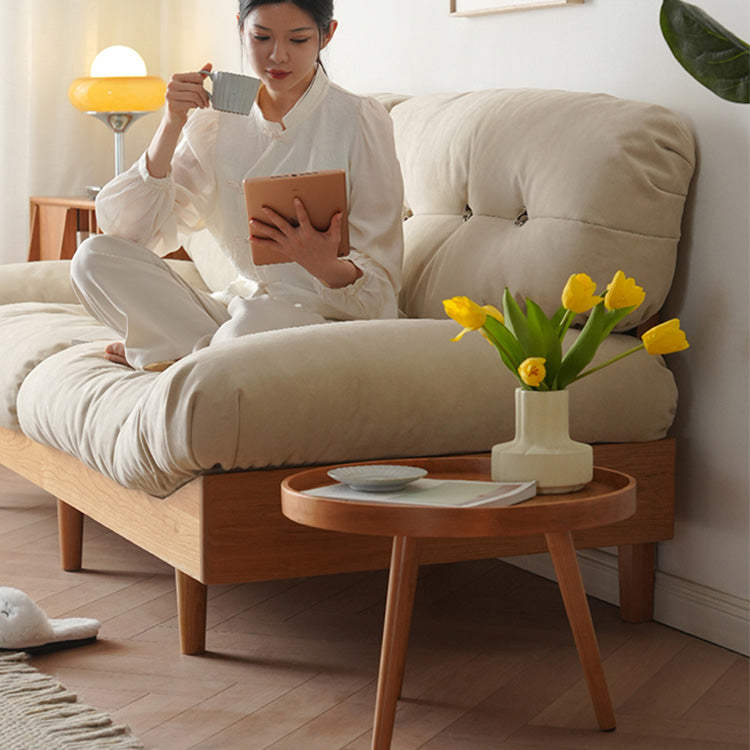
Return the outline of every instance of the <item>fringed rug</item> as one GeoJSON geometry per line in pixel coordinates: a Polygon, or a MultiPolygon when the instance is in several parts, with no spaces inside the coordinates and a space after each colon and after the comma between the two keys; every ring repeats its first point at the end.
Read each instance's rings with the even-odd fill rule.
{"type": "Polygon", "coordinates": [[[132,735],[128,727],[115,725],[107,715],[91,707],[78,703],[76,695],[68,691],[53,678],[34,669],[26,663],[28,658],[25,653],[0,654],[0,749],[5,750],[94,750],[114,748],[129,750],[144,750],[144,746],[132,735]]]}

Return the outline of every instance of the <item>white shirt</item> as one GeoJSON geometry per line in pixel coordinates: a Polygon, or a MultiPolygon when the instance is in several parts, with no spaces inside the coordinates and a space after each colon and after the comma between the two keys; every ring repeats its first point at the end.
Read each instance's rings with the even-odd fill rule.
{"type": "Polygon", "coordinates": [[[155,179],[147,171],[145,154],[129,169],[106,185],[95,200],[98,224],[106,232],[145,245],[161,256],[178,249],[185,233],[208,228],[240,276],[230,289],[244,289],[243,296],[266,294],[331,319],[397,318],[397,296],[401,285],[403,184],[393,139],[392,121],[384,107],[374,99],[357,96],[331,83],[320,67],[307,91],[284,118],[283,125],[265,120],[256,102],[248,117],[208,109],[195,111],[188,120],[173,159],[170,176],[155,179]],[[347,287],[331,290],[296,263],[253,265],[242,181],[248,177],[311,171],[323,169],[344,169],[347,175],[349,210],[350,259],[362,270],[362,276],[347,287]]]}

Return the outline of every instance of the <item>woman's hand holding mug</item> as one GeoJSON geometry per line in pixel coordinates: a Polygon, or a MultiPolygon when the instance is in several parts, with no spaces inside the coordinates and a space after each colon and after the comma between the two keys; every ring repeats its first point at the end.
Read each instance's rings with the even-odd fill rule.
{"type": "Polygon", "coordinates": [[[210,97],[203,84],[206,76],[211,73],[212,63],[206,63],[200,71],[174,74],[168,84],[166,94],[167,116],[171,119],[175,120],[182,126],[187,120],[188,114],[191,109],[198,108],[202,109],[208,107],[210,103],[210,97]]]}

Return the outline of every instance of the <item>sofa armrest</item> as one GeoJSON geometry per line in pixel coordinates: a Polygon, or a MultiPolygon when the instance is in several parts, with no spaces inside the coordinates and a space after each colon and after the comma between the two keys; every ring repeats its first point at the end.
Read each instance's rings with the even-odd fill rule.
{"type": "MultiPolygon", "coordinates": [[[[22,262],[0,265],[0,304],[28,302],[78,303],[70,282],[70,260],[50,260],[48,261],[22,262]]],[[[192,261],[176,260],[167,260],[168,265],[194,287],[206,291],[206,286],[192,261]]]]}
{"type": "Polygon", "coordinates": [[[0,265],[0,304],[36,301],[43,302],[75,303],[77,301],[69,280],[70,260],[50,260],[48,261],[23,262],[0,265]]]}

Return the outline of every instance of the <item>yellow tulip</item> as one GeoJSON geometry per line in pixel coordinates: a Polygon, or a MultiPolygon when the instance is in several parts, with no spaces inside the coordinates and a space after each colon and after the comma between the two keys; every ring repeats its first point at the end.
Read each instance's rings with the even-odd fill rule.
{"type": "Polygon", "coordinates": [[[688,348],[689,346],[685,333],[680,329],[680,323],[679,319],[675,318],[658,325],[650,329],[641,337],[645,348],[648,353],[653,355],[674,353],[688,348]]]}
{"type": "Polygon", "coordinates": [[[570,276],[562,293],[562,304],[566,309],[576,313],[583,313],[588,311],[602,301],[602,297],[595,295],[596,287],[596,283],[586,274],[581,273],[570,276]]]}
{"type": "Polygon", "coordinates": [[[524,360],[518,368],[518,372],[523,382],[528,386],[535,387],[539,385],[544,379],[546,375],[545,363],[547,359],[539,357],[531,357],[524,360]]]}
{"type": "Polygon", "coordinates": [[[627,278],[622,271],[617,271],[611,282],[607,287],[607,292],[604,298],[605,307],[609,310],[616,310],[628,307],[637,307],[645,300],[645,292],[642,287],[637,286],[633,278],[627,278]]]}
{"type": "Polygon", "coordinates": [[[489,315],[503,324],[504,318],[498,309],[491,305],[481,306],[464,296],[462,297],[455,297],[443,301],[445,311],[448,316],[463,326],[463,330],[451,341],[458,341],[465,333],[481,329],[489,315]]]}
{"type": "Polygon", "coordinates": [[[504,317],[502,313],[495,307],[489,304],[482,306],[482,309],[485,310],[488,316],[493,318],[504,324],[504,317]]]}

